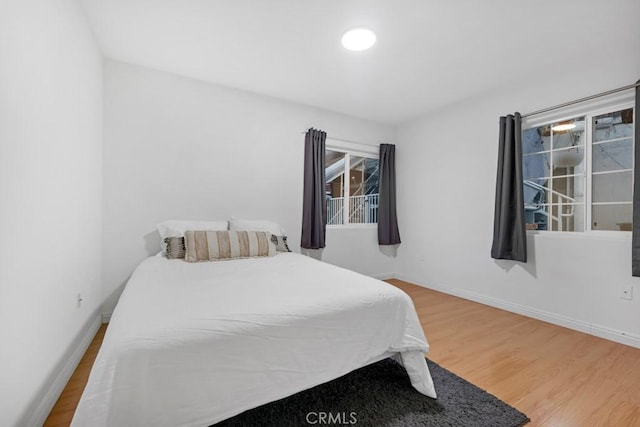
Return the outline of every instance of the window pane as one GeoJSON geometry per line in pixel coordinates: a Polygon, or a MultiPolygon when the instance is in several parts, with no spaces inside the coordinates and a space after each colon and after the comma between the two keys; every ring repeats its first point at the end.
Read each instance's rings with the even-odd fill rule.
{"type": "Polygon", "coordinates": [[[574,146],[552,151],[552,155],[553,165],[554,168],[572,168],[580,166],[584,167],[583,166],[583,162],[585,154],[585,150],[583,146],[574,146]]]}
{"type": "Polygon", "coordinates": [[[528,229],[563,231],[584,231],[584,175],[574,175],[545,180],[529,181],[524,181],[525,220],[528,229]]]}
{"type": "Polygon", "coordinates": [[[598,172],[633,168],[633,144],[632,139],[625,139],[612,142],[606,142],[593,145],[592,154],[593,152],[593,172],[598,172]]]}
{"type": "Polygon", "coordinates": [[[585,188],[584,181],[584,175],[573,175],[575,176],[570,176],[554,178],[551,180],[551,189],[553,192],[551,200],[546,203],[561,204],[579,203],[584,201],[585,188]]]}
{"type": "Polygon", "coordinates": [[[552,149],[564,148],[568,147],[584,145],[584,117],[580,117],[574,119],[558,122],[551,125],[552,143],[552,149]]]}
{"type": "Polygon", "coordinates": [[[537,178],[550,177],[550,153],[545,153],[528,155],[523,157],[523,179],[530,180],[537,178]]]}
{"type": "Polygon", "coordinates": [[[600,230],[631,231],[632,219],[632,204],[613,204],[611,205],[594,205],[592,211],[593,230],[600,230]]]}
{"type": "Polygon", "coordinates": [[[552,205],[550,208],[551,215],[549,219],[549,229],[555,231],[584,231],[584,204],[576,204],[570,205],[564,204],[562,205],[552,205]]]}
{"type": "Polygon", "coordinates": [[[327,224],[344,224],[344,213],[343,209],[344,203],[344,192],[345,188],[344,183],[345,157],[345,153],[335,152],[330,150],[326,150],[325,155],[325,190],[327,201],[327,224]]]}
{"type": "Polygon", "coordinates": [[[584,231],[584,204],[555,204],[547,208],[550,213],[548,220],[548,229],[555,231],[576,232],[580,232],[584,231]]]}
{"type": "Polygon", "coordinates": [[[523,154],[527,154],[550,150],[550,142],[549,133],[546,137],[542,137],[546,127],[547,126],[535,128],[527,129],[523,131],[523,154]]]}
{"type": "Polygon", "coordinates": [[[599,116],[593,118],[593,141],[596,142],[604,141],[618,138],[631,137],[633,134],[633,108],[629,108],[599,116]]]}
{"type": "Polygon", "coordinates": [[[596,116],[590,114],[523,130],[523,186],[526,224],[528,229],[559,231],[612,230],[628,230],[631,225],[631,206],[633,183],[634,153],[634,108],[627,108],[596,116]],[[592,217],[592,224],[587,223],[587,216],[592,217]],[[588,198],[592,206],[585,204],[588,198]]]}
{"type": "MultiPolygon", "coordinates": [[[[547,209],[548,214],[547,223],[548,221],[547,229],[555,231],[576,231],[580,232],[584,231],[585,215],[584,207],[585,181],[584,175],[579,175],[563,176],[550,179],[548,183],[549,191],[544,195],[548,196],[544,202],[552,204],[547,209]]],[[[555,175],[564,175],[569,172],[572,172],[573,168],[557,168],[553,171],[555,175]]]]}
{"type": "Polygon", "coordinates": [[[536,210],[541,205],[549,202],[550,199],[548,189],[546,186],[548,180],[526,180],[525,179],[523,189],[525,209],[532,210],[536,210]]]}
{"type": "Polygon", "coordinates": [[[325,167],[328,168],[338,162],[343,161],[344,157],[345,157],[345,153],[328,150],[326,150],[325,153],[325,167]]]}
{"type": "Polygon", "coordinates": [[[614,173],[598,174],[594,174],[592,178],[593,203],[604,202],[628,202],[632,200],[632,172],[612,172],[614,173]]]}
{"type": "Polygon", "coordinates": [[[349,200],[349,223],[377,223],[378,199],[378,187],[379,173],[378,160],[355,156],[351,156],[349,179],[349,191],[350,195],[349,200]]]}
{"type": "Polygon", "coordinates": [[[351,155],[350,158],[351,159],[350,164],[349,177],[350,181],[350,196],[357,196],[362,195],[364,191],[365,179],[366,179],[364,175],[365,169],[365,158],[360,157],[351,155]]]}
{"type": "Polygon", "coordinates": [[[530,230],[548,230],[548,212],[551,206],[547,205],[535,204],[525,204],[525,218],[526,228],[530,230]]]}
{"type": "Polygon", "coordinates": [[[525,216],[526,228],[530,230],[544,230],[557,231],[580,232],[584,231],[584,204],[566,204],[560,205],[556,204],[552,205],[544,204],[546,205],[525,205],[525,216]]]}

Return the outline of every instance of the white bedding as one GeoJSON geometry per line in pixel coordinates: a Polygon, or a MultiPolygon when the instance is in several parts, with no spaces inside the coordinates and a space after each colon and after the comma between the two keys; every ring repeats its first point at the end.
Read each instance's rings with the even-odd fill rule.
{"type": "Polygon", "coordinates": [[[437,396],[423,355],[429,348],[410,298],[402,291],[383,282],[293,253],[282,253],[274,257],[197,263],[153,257],[142,262],[132,275],[117,305],[72,423],[76,426],[207,426],[252,408],[331,380],[390,354],[396,354],[409,373],[413,386],[426,396],[437,396]]]}

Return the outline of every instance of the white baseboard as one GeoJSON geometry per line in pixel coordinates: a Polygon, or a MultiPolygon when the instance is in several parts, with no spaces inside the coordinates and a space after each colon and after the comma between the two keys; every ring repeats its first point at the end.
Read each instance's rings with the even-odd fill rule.
{"type": "Polygon", "coordinates": [[[103,313],[101,316],[101,320],[103,324],[105,324],[109,323],[110,319],[112,314],[110,313],[103,313]]]}
{"type": "Polygon", "coordinates": [[[35,427],[41,427],[44,423],[86,351],[96,334],[101,324],[101,315],[96,315],[94,319],[85,328],[84,332],[80,333],[69,349],[65,354],[64,359],[66,361],[59,372],[53,378],[50,384],[44,387],[45,392],[37,407],[25,421],[24,425],[35,427]]]}
{"type": "Polygon", "coordinates": [[[606,327],[574,319],[554,313],[544,311],[503,300],[464,290],[443,285],[424,284],[415,278],[410,277],[400,274],[396,274],[395,277],[401,280],[427,288],[483,304],[557,325],[619,343],[638,348],[640,348],[640,336],[621,331],[614,330],[606,327]]]}
{"type": "Polygon", "coordinates": [[[606,327],[594,324],[591,328],[590,334],[595,336],[637,348],[640,348],[640,336],[621,331],[617,331],[606,327]]]}

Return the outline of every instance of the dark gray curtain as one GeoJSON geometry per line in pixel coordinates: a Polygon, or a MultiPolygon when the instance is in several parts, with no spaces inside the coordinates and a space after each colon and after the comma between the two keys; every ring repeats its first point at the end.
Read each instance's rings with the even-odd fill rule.
{"type": "Polygon", "coordinates": [[[526,233],[524,215],[523,181],[522,170],[522,148],[521,117],[519,113],[500,118],[498,164],[497,171],[495,205],[493,240],[491,255],[493,259],[504,259],[527,262],[526,233]]]}
{"type": "MultiPolygon", "coordinates": [[[[632,240],[632,275],[640,278],[640,125],[638,124],[640,115],[640,87],[637,86],[635,90],[635,115],[634,132],[635,136],[634,141],[634,160],[633,203],[633,217],[632,240]]],[[[640,84],[640,80],[638,80],[637,84],[640,84]]]]}
{"type": "Polygon", "coordinates": [[[378,219],[378,239],[379,245],[393,245],[401,243],[397,221],[396,202],[396,180],[395,157],[395,145],[391,144],[380,144],[379,163],[380,172],[379,177],[379,196],[378,219]]]}
{"type": "Polygon", "coordinates": [[[327,212],[327,205],[325,191],[325,150],[326,132],[314,129],[310,129],[306,132],[305,139],[304,178],[303,209],[302,226],[301,247],[308,249],[319,249],[325,247],[327,212]]]}

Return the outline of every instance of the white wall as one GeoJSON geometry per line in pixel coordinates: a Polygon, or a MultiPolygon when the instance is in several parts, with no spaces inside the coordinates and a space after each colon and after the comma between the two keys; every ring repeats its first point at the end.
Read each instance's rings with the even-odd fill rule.
{"type": "Polygon", "coordinates": [[[0,426],[42,424],[57,395],[51,393],[52,383],[62,388],[68,379],[58,377],[81,336],[91,327],[97,327],[98,311],[100,306],[102,123],[102,60],[79,6],[72,0],[43,1],[16,1],[2,2],[0,10],[0,201],[0,403],[0,426]],[[77,307],[77,293],[82,293],[84,303],[77,307]]]}
{"type": "Polygon", "coordinates": [[[590,61],[583,74],[558,75],[554,81],[533,84],[523,81],[521,88],[513,88],[469,100],[404,124],[397,129],[399,224],[404,233],[396,264],[398,276],[413,282],[634,345],[640,345],[640,279],[631,277],[631,243],[629,237],[611,238],[540,234],[528,236],[529,262],[525,265],[507,261],[495,261],[490,256],[493,223],[499,116],[518,111],[525,113],[635,82],[640,76],[640,50],[610,52],[615,61],[590,61]],[[622,284],[634,285],[635,300],[628,301],[618,298],[622,284]]]}
{"type": "MultiPolygon", "coordinates": [[[[103,272],[105,312],[111,311],[127,279],[140,261],[159,250],[159,237],[155,229],[157,223],[167,219],[224,219],[230,216],[269,219],[279,222],[286,229],[292,250],[299,251],[301,221],[304,136],[301,132],[312,126],[326,131],[330,137],[350,140],[372,145],[392,141],[393,128],[325,111],[114,61],[107,61],[105,67],[104,222],[103,272]]],[[[371,275],[392,274],[394,259],[380,252],[377,245],[377,229],[328,230],[326,247],[321,259],[371,275]]]]}

